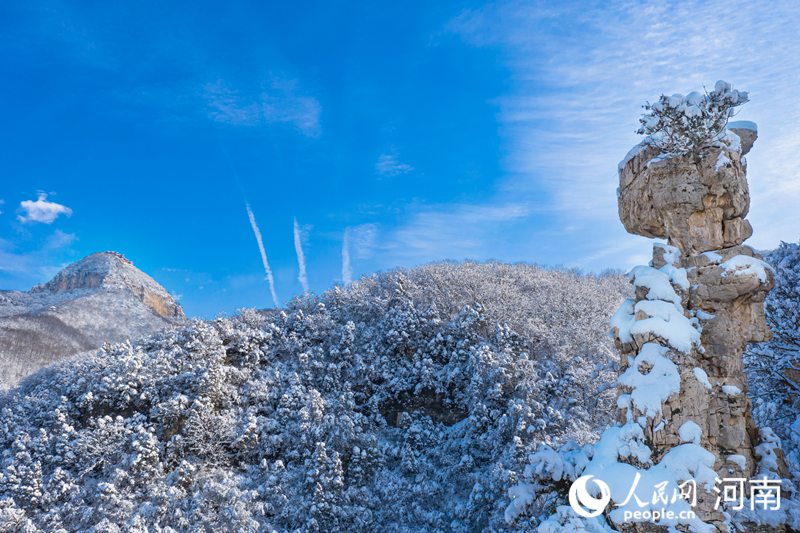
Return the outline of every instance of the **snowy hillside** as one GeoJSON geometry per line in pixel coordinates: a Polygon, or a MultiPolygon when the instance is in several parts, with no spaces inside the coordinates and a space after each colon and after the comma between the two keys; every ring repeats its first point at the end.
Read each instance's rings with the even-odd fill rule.
{"type": "Polygon", "coordinates": [[[605,390],[616,374],[607,364],[616,357],[607,333],[609,317],[630,289],[626,280],[618,275],[595,277],[522,265],[445,263],[369,277],[317,297],[294,301],[283,313],[247,311],[231,319],[195,321],[178,330],[161,333],[137,345],[122,344],[56,364],[39,372],[0,398],[0,530],[163,531],[223,531],[290,530],[329,531],[504,529],[509,488],[518,482],[529,455],[541,443],[594,440],[596,428],[606,426],[613,411],[613,392],[605,390]]]}
{"type": "Polygon", "coordinates": [[[106,341],[116,342],[149,334],[184,320],[183,311],[165,289],[121,255],[113,252],[92,254],[60,271],[49,283],[35,287],[28,292],[0,291],[0,387],[12,385],[20,378],[41,367],[63,357],[99,347],[106,341]]]}

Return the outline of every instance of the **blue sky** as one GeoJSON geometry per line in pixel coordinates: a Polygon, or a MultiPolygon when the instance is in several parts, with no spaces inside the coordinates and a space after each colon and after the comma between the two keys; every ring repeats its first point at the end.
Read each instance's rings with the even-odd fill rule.
{"type": "Polygon", "coordinates": [[[616,164],[634,143],[640,104],[662,93],[687,92],[723,78],[752,94],[740,117],[758,122],[761,136],[749,158],[754,246],[764,248],[800,238],[800,180],[796,169],[800,134],[800,54],[800,9],[796,2],[772,2],[768,10],[752,2],[448,2],[279,3],[275,2],[30,2],[0,5],[0,108],[4,126],[0,132],[0,288],[23,289],[45,280],[64,265],[96,250],[118,250],[176,294],[190,315],[211,316],[246,306],[269,307],[271,298],[245,205],[249,203],[260,228],[281,303],[302,292],[293,240],[293,219],[300,225],[311,290],[322,291],[343,280],[342,243],[347,238],[351,276],[442,259],[496,259],[591,269],[625,268],[645,260],[650,248],[645,239],[626,235],[615,213],[616,164]]]}

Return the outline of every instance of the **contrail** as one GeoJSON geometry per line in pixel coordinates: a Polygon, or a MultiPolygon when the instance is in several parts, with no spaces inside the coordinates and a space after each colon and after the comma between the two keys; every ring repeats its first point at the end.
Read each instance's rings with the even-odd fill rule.
{"type": "Polygon", "coordinates": [[[342,280],[344,284],[349,284],[352,280],[352,275],[349,248],[349,228],[346,228],[344,232],[342,244],[342,280]]]}
{"type": "Polygon", "coordinates": [[[309,288],[306,270],[306,265],[304,253],[302,247],[302,242],[300,229],[296,216],[294,219],[294,244],[297,257],[299,273],[298,274],[298,279],[303,289],[304,293],[310,293],[309,288]]]}
{"type": "Polygon", "coordinates": [[[272,272],[268,262],[267,257],[263,243],[262,236],[257,224],[249,203],[246,203],[246,207],[250,223],[257,241],[263,265],[273,301],[275,307],[280,307],[275,289],[274,280],[272,272]]]}

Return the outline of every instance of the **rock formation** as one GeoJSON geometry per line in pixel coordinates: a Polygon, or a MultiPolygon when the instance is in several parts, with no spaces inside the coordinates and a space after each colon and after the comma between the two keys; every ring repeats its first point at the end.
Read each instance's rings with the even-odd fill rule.
{"type": "Polygon", "coordinates": [[[135,339],[182,323],[185,319],[182,308],[165,289],[149,276],[135,267],[132,262],[116,252],[101,252],[89,256],[63,269],[50,281],[26,291],[0,291],[0,388],[13,386],[20,379],[38,369],[70,355],[99,348],[105,342],[120,342],[126,339],[135,339]]]}
{"type": "Polygon", "coordinates": [[[742,358],[746,343],[765,341],[771,336],[764,317],[763,300],[773,285],[772,269],[744,242],[753,232],[746,218],[750,203],[744,157],[757,137],[754,124],[732,124],[720,142],[696,155],[663,157],[645,142],[633,149],[619,166],[619,215],[628,233],[666,239],[668,244],[655,244],[651,265],[634,268],[630,276],[636,290],[635,299],[627,301],[615,316],[612,325],[617,344],[623,355],[620,402],[622,423],[634,423],[643,429],[642,443],[651,450],[650,462],[656,464],[685,443],[700,445],[707,453],[692,451],[700,462],[688,471],[698,484],[697,518],[719,531],[728,531],[721,509],[715,509],[717,496],[708,477],[752,479],[764,469],[781,470],[781,460],[775,446],[758,446],[760,438],[752,418],[742,358]]]}

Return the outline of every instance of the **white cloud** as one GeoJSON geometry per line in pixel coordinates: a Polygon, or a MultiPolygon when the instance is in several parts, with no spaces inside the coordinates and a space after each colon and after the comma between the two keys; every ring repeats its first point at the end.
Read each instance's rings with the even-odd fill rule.
{"type": "Polygon", "coordinates": [[[413,171],[414,167],[399,160],[396,155],[387,153],[380,155],[375,165],[375,172],[384,176],[395,176],[408,173],[413,171]]]}
{"type": "Polygon", "coordinates": [[[758,122],[761,135],[748,159],[752,207],[749,218],[756,230],[751,245],[765,248],[775,246],[779,240],[796,240],[800,234],[800,217],[787,216],[800,201],[800,181],[794,158],[800,139],[800,100],[796,96],[800,73],[799,36],[800,12],[794,2],[773,2],[768,10],[753,2],[737,0],[717,0],[705,2],[666,3],[661,2],[578,5],[558,4],[550,7],[518,1],[502,2],[462,13],[448,27],[474,45],[498,47],[512,77],[511,92],[497,99],[502,138],[508,155],[503,162],[507,175],[499,189],[499,196],[536,200],[545,192],[551,216],[576,229],[576,234],[601,234],[596,240],[570,243],[570,248],[580,246],[583,256],[615,266],[625,264],[629,245],[619,242],[615,189],[617,185],[616,164],[639,139],[634,133],[642,104],[662,93],[687,92],[723,78],[750,92],[752,102],[743,107],[740,117],[758,122]]]}
{"type": "Polygon", "coordinates": [[[47,193],[40,192],[36,201],[28,200],[23,201],[19,204],[23,214],[17,217],[20,222],[26,223],[35,222],[47,224],[53,223],[60,215],[64,215],[68,217],[72,215],[72,209],[63,205],[53,202],[47,201],[47,193]]]}
{"type": "Polygon", "coordinates": [[[215,82],[204,85],[203,92],[210,118],[216,121],[233,125],[284,124],[291,125],[307,136],[316,137],[321,133],[320,122],[321,105],[314,97],[302,94],[298,91],[296,82],[289,80],[273,80],[265,89],[252,93],[236,90],[220,79],[215,82]]]}

